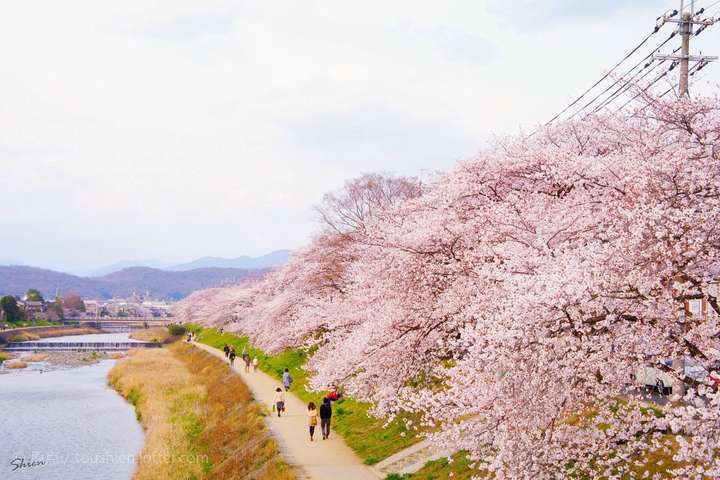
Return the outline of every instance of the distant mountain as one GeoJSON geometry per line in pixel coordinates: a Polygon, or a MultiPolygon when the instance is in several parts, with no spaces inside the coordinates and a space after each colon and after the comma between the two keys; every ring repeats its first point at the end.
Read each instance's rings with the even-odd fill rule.
{"type": "Polygon", "coordinates": [[[120,261],[97,269],[92,271],[88,272],[88,276],[94,276],[92,277],[102,276],[128,268],[135,267],[146,267],[158,269],[167,269],[173,266],[173,263],[156,260],[138,260],[136,261],[120,261]]]}
{"type": "Polygon", "coordinates": [[[93,279],[72,275],[50,270],[26,266],[10,265],[12,266],[0,266],[0,295],[21,295],[31,288],[37,288],[47,299],[55,296],[56,290],[61,293],[74,292],[86,297],[94,297],[105,298],[112,295],[102,289],[103,286],[93,279]]]}
{"type": "Polygon", "coordinates": [[[226,268],[259,269],[269,268],[280,265],[287,262],[291,254],[291,250],[278,250],[259,257],[242,256],[235,258],[209,257],[203,257],[192,262],[176,265],[169,268],[169,270],[178,271],[183,271],[209,267],[226,268]]]}
{"type": "Polygon", "coordinates": [[[77,293],[86,298],[99,298],[126,297],[134,292],[141,293],[149,292],[153,297],[179,299],[196,290],[232,283],[236,283],[246,278],[263,275],[265,269],[203,268],[184,271],[168,271],[144,267],[132,267],[99,277],[82,277],[44,269],[24,266],[0,266],[0,295],[21,295],[31,288],[39,289],[45,297],[53,298],[57,290],[60,295],[70,292],[77,293]]]}

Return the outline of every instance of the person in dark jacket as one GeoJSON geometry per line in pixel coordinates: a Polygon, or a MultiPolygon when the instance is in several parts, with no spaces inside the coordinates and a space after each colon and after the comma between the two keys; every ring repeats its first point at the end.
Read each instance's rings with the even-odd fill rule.
{"type": "Polygon", "coordinates": [[[230,348],[226,343],[223,348],[223,350],[225,354],[226,358],[229,357],[230,348]]]}
{"type": "Polygon", "coordinates": [[[236,355],[234,348],[231,348],[229,354],[229,362],[231,367],[233,366],[236,355]]]}
{"type": "Polygon", "coordinates": [[[319,412],[321,426],[322,436],[323,440],[329,438],[331,417],[332,417],[332,411],[331,400],[327,397],[323,399],[323,403],[320,407],[319,412]]]}

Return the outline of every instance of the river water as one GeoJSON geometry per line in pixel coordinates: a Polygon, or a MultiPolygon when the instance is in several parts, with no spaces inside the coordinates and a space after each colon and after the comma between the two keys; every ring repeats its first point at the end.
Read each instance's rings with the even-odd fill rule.
{"type": "MultiPolygon", "coordinates": [[[[134,409],[107,384],[107,374],[115,360],[104,360],[93,365],[42,372],[38,369],[14,371],[0,376],[0,479],[22,480],[31,479],[54,480],[126,480],[131,478],[134,468],[134,456],[141,451],[143,440],[142,429],[136,420],[134,409]]],[[[42,341],[85,341],[92,335],[59,337],[42,341]]],[[[93,341],[128,341],[127,334],[105,334],[103,339],[93,341]]]]}

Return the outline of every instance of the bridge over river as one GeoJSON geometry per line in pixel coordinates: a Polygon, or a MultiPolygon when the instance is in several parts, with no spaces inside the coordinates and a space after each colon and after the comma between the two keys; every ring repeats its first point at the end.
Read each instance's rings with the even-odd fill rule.
{"type": "Polygon", "coordinates": [[[104,331],[119,332],[150,328],[165,327],[173,323],[174,319],[171,317],[157,318],[159,317],[104,317],[91,318],[89,317],[73,318],[67,318],[62,321],[63,324],[69,326],[82,326],[96,328],[104,331]]]}

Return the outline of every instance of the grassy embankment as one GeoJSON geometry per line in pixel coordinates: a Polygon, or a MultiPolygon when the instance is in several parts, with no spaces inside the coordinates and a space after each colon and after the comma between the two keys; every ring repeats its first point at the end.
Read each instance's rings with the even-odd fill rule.
{"type": "Polygon", "coordinates": [[[446,458],[442,458],[434,461],[428,462],[424,467],[414,474],[392,474],[387,476],[385,480],[470,480],[478,477],[478,471],[468,467],[471,463],[465,454],[458,453],[452,457],[452,462],[446,458]]]}
{"type": "MultiPolygon", "coordinates": [[[[371,405],[346,396],[334,403],[333,421],[332,429],[343,437],[348,445],[368,464],[372,465],[405,448],[421,440],[414,432],[406,429],[402,421],[396,420],[387,425],[384,420],[367,414],[371,405]]],[[[229,333],[220,333],[217,329],[203,328],[196,325],[189,325],[188,329],[197,332],[199,342],[221,349],[226,344],[234,346],[238,356],[245,347],[252,357],[258,357],[259,369],[281,381],[284,368],[288,368],[294,381],[291,391],[305,402],[313,401],[317,404],[321,399],[322,393],[308,391],[308,376],[303,367],[308,358],[308,352],[300,349],[289,349],[271,356],[249,344],[248,338],[229,333]]]]}
{"type": "MultiPolygon", "coordinates": [[[[683,465],[672,458],[678,452],[678,444],[673,434],[664,434],[659,442],[662,447],[658,449],[651,448],[649,442],[647,450],[629,456],[620,450],[615,454],[627,457],[625,461],[618,462],[618,466],[628,467],[629,472],[619,477],[623,479],[633,479],[658,478],[667,479],[676,478],[670,471],[683,465]]],[[[445,458],[429,462],[420,470],[413,474],[388,476],[386,480],[468,480],[479,477],[483,478],[487,476],[468,467],[472,462],[465,453],[458,453],[452,456],[452,462],[445,458]]],[[[639,409],[644,414],[650,416],[661,416],[663,411],[651,404],[631,403],[624,399],[611,399],[612,410],[621,418],[630,409],[639,409]]],[[[601,430],[606,430],[611,426],[601,423],[594,423],[594,419],[597,415],[597,411],[591,407],[584,411],[568,416],[565,422],[574,425],[583,425],[589,428],[597,428],[601,430]]],[[[606,478],[595,472],[576,473],[575,478],[582,480],[589,480],[597,478],[606,478]]]]}
{"type": "Polygon", "coordinates": [[[63,325],[59,322],[42,319],[38,320],[21,320],[14,322],[8,322],[4,323],[5,327],[9,329],[22,328],[30,327],[51,326],[56,326],[63,325]]]}
{"type": "Polygon", "coordinates": [[[129,338],[141,341],[165,343],[175,338],[170,333],[168,329],[169,328],[160,327],[156,328],[142,330],[138,330],[130,333],[129,338]]]}
{"type": "MultiPolygon", "coordinates": [[[[472,463],[463,452],[452,456],[452,463],[445,458],[429,462],[421,469],[413,474],[399,475],[395,474],[387,476],[385,480],[470,480],[474,478],[485,478],[486,476],[468,467],[472,463]]],[[[638,458],[638,464],[630,466],[632,473],[619,477],[628,480],[653,478],[653,474],[658,474],[659,478],[666,479],[677,478],[669,471],[681,465],[671,459],[677,449],[677,444],[669,434],[664,439],[662,443],[666,445],[668,450],[658,450],[646,452],[638,458]]],[[[579,474],[575,477],[581,480],[589,480],[597,478],[607,478],[590,474],[583,475],[579,474]]]]}
{"type": "Polygon", "coordinates": [[[222,361],[189,345],[178,342],[167,348],[159,349],[136,350],[115,365],[108,375],[111,385],[135,406],[136,414],[146,432],[144,448],[138,459],[134,480],[153,480],[162,478],[205,479],[245,478],[275,480],[290,480],[296,478],[294,472],[279,456],[276,445],[270,437],[262,418],[262,406],[252,402],[250,392],[237,375],[232,374],[222,361]]]}

